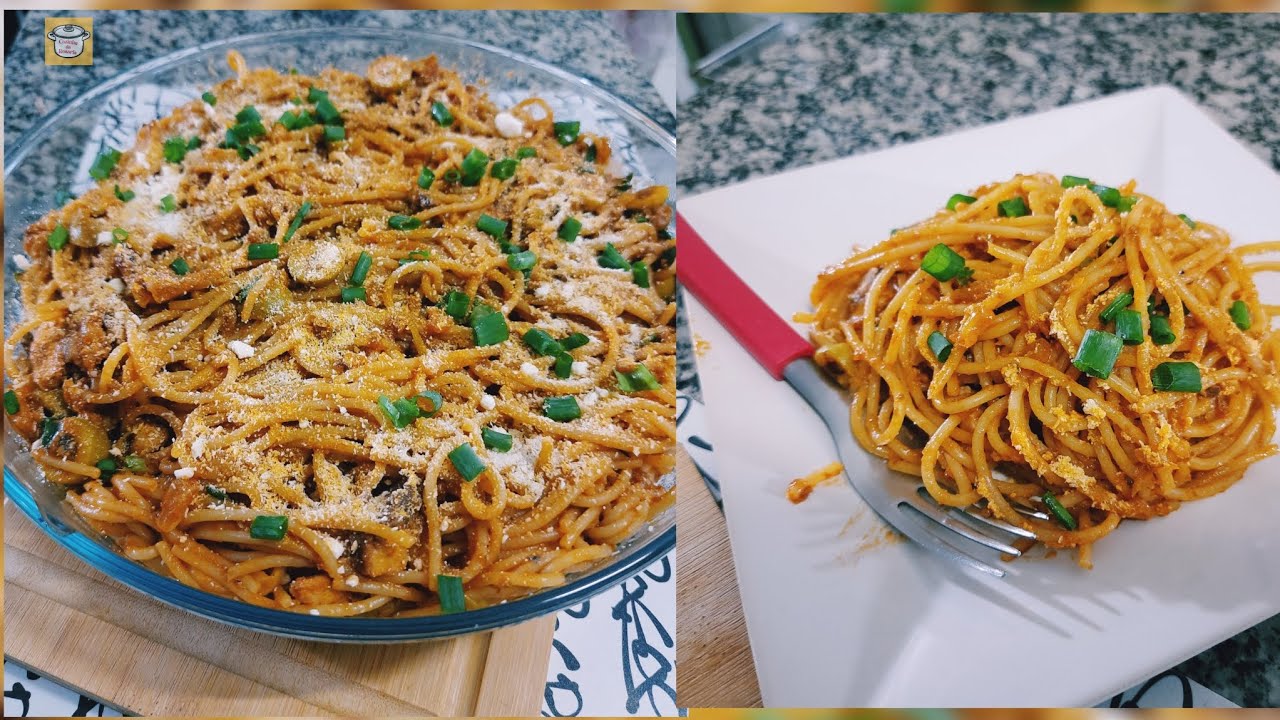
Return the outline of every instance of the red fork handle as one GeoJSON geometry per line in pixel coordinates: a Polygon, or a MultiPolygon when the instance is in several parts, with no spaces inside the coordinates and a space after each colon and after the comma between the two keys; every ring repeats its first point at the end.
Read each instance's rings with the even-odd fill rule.
{"type": "Polygon", "coordinates": [[[784,368],[793,361],[813,354],[813,346],[771,309],[707,244],[681,215],[677,213],[678,278],[696,296],[775,379],[781,380],[784,368]]]}

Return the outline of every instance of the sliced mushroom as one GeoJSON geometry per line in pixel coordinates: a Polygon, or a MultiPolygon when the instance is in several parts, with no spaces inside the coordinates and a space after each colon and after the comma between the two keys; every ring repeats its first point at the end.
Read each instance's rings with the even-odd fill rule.
{"type": "Polygon", "coordinates": [[[401,57],[395,56],[385,56],[374,60],[369,66],[366,75],[374,91],[383,97],[387,97],[398,92],[408,85],[412,78],[412,69],[408,61],[401,57]]]}
{"type": "Polygon", "coordinates": [[[287,262],[287,268],[292,278],[297,282],[313,286],[330,282],[337,278],[342,269],[344,261],[344,254],[341,248],[332,242],[320,241],[300,245],[291,248],[287,262]]]}

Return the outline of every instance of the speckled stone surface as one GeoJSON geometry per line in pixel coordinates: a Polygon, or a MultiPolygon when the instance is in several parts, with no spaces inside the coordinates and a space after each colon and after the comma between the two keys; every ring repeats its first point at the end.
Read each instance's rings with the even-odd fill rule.
{"type": "Polygon", "coordinates": [[[588,79],[623,98],[671,130],[675,120],[637,66],[629,48],[600,12],[334,11],[233,12],[229,11],[79,11],[71,12],[28,12],[5,64],[5,147],[7,152],[38,119],[54,110],[62,99],[71,98],[133,66],[175,50],[236,35],[281,29],[324,26],[350,26],[416,29],[497,45],[541,60],[588,79]],[[94,17],[95,65],[50,68],[43,63],[43,19],[46,15],[94,17]]]}
{"type": "MultiPolygon", "coordinates": [[[[1158,84],[1173,85],[1192,97],[1257,155],[1280,167],[1280,15],[983,15],[884,16],[844,15],[827,17],[801,35],[764,49],[756,60],[744,60],[679,108],[679,189],[685,196],[784,170],[887,147],[1121,91],[1158,84]]],[[[1175,668],[1240,705],[1280,707],[1280,617],[1273,618],[1199,655],[1175,668]]]]}
{"type": "Polygon", "coordinates": [[[1280,15],[1067,15],[831,15],[797,37],[763,49],[757,61],[744,61],[679,108],[679,189],[686,195],[792,168],[899,144],[1157,83],[1175,86],[1196,100],[1221,124],[1277,169],[1280,163],[1280,15]]]}

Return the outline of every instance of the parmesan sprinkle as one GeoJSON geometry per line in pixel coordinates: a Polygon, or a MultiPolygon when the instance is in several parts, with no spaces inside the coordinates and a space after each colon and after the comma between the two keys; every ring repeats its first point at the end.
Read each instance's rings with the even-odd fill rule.
{"type": "Polygon", "coordinates": [[[496,406],[496,398],[488,394],[483,394],[480,400],[480,404],[484,410],[493,410],[496,406]]]}
{"type": "Polygon", "coordinates": [[[183,467],[178,469],[174,473],[174,477],[178,479],[189,479],[193,477],[196,471],[192,468],[183,467]]]}
{"type": "Polygon", "coordinates": [[[23,254],[18,254],[12,257],[14,267],[19,271],[25,271],[31,268],[30,260],[23,254]]]}
{"type": "Polygon", "coordinates": [[[96,237],[97,246],[108,246],[112,244],[114,239],[111,231],[100,231],[96,237]]]}
{"type": "Polygon", "coordinates": [[[510,138],[521,137],[524,133],[524,126],[521,120],[515,116],[507,112],[501,112],[496,115],[495,120],[495,125],[500,135],[505,138],[510,138]]]}
{"type": "Polygon", "coordinates": [[[254,356],[255,352],[254,348],[250,345],[240,340],[233,340],[228,343],[228,347],[234,352],[239,359],[246,359],[254,356]]]}
{"type": "Polygon", "coordinates": [[[538,376],[538,368],[530,362],[525,361],[520,367],[520,371],[525,375],[532,378],[538,376]]]}

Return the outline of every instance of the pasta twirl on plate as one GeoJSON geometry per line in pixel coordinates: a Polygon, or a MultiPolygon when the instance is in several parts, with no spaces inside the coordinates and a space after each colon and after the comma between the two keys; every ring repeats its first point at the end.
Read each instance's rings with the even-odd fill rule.
{"type": "Polygon", "coordinates": [[[1270,328],[1278,307],[1261,303],[1252,274],[1280,266],[1250,257],[1280,250],[1278,242],[1231,247],[1227,232],[1203,220],[1175,214],[1152,197],[1136,193],[1133,182],[1114,189],[1076,176],[1022,175],[951,197],[946,209],[825,271],[812,288],[812,334],[818,360],[852,392],[851,430],[861,445],[901,471],[920,476],[931,497],[946,506],[981,505],[992,515],[1030,531],[1050,548],[1076,548],[1081,566],[1091,565],[1091,546],[1125,519],[1147,519],[1172,513],[1182,502],[1219,493],[1241,478],[1249,465],[1275,452],[1275,409],[1280,400],[1280,334],[1270,328]]]}
{"type": "Polygon", "coordinates": [[[232,52],[234,77],[143,129],[133,150],[106,150],[91,167],[96,186],[28,227],[20,279],[25,316],[8,337],[6,411],[50,481],[66,485],[68,501],[89,524],[112,537],[124,553],[195,587],[255,604],[321,615],[410,615],[480,607],[564,583],[569,575],[604,563],[621,542],[671,505],[674,429],[674,248],[665,186],[633,187],[605,137],[590,135],[535,96],[503,110],[434,59],[378,58],[363,77],[332,69],[310,76],[252,68],[232,52]]]}

